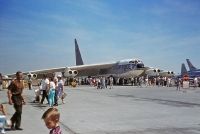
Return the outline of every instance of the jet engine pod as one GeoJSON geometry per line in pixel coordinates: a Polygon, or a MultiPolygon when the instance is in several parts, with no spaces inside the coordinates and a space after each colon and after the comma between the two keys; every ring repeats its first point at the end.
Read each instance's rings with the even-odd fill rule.
{"type": "Polygon", "coordinates": [[[36,79],[37,78],[37,74],[33,74],[33,78],[36,79]]]}
{"type": "Polygon", "coordinates": [[[77,70],[73,70],[73,74],[76,76],[78,73],[78,71],[77,70]]]}
{"type": "Polygon", "coordinates": [[[173,71],[169,71],[169,75],[173,76],[174,74],[174,72],[173,71]]]}
{"type": "Polygon", "coordinates": [[[75,77],[78,73],[78,71],[76,70],[72,70],[68,68],[66,68],[64,74],[65,77],[75,77]]]}
{"type": "Polygon", "coordinates": [[[170,77],[174,75],[174,72],[172,71],[164,71],[160,73],[160,76],[166,77],[170,77]]]}
{"type": "Polygon", "coordinates": [[[30,73],[28,74],[27,75],[27,79],[36,79],[37,78],[37,74],[34,74],[30,73]]]}
{"type": "Polygon", "coordinates": [[[173,75],[175,73],[173,71],[169,71],[167,72],[169,75],[173,75]]]}
{"type": "Polygon", "coordinates": [[[159,73],[160,71],[160,69],[153,69],[154,74],[155,73],[159,73]]]}
{"type": "Polygon", "coordinates": [[[160,69],[152,68],[151,68],[147,70],[146,71],[145,73],[149,76],[158,76],[160,71],[160,69]]]}

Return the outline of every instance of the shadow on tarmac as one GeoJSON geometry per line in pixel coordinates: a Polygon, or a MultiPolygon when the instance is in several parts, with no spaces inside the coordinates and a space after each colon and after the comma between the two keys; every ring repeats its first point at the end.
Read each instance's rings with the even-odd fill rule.
{"type": "Polygon", "coordinates": [[[139,98],[132,95],[117,95],[113,96],[110,97],[120,97],[133,98],[135,102],[136,101],[148,101],[148,102],[150,101],[155,102],[159,104],[167,105],[177,107],[200,107],[200,104],[196,103],[192,103],[179,101],[168,100],[162,99],[146,98],[139,98]]]}

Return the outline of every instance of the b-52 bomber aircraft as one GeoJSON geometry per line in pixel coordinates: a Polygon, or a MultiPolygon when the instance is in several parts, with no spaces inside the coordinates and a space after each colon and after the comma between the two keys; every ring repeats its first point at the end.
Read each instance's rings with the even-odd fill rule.
{"type": "MultiPolygon", "coordinates": [[[[146,67],[144,67],[144,65],[142,61],[138,59],[130,59],[120,60],[116,62],[105,63],[99,64],[92,64],[84,65],[79,48],[76,38],[75,41],[75,46],[76,62],[76,66],[66,67],[51,68],[49,69],[38,70],[26,72],[22,72],[25,76],[25,78],[34,78],[34,79],[38,78],[42,78],[42,75],[45,74],[53,74],[56,72],[61,72],[63,75],[63,77],[72,77],[91,76],[104,76],[106,77],[111,76],[119,78],[128,78],[137,77],[145,74],[148,75],[153,75],[157,76],[165,73],[167,72],[165,72],[158,69],[146,67]]],[[[16,75],[14,74],[9,74],[6,76],[10,77],[14,77],[16,75]]],[[[169,74],[169,72],[167,73],[168,74],[169,74]]]]}

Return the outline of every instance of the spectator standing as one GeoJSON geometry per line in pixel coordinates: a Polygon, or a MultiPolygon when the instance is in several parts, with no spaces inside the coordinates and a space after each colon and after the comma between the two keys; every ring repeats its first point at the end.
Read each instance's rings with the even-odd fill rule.
{"type": "Polygon", "coordinates": [[[58,77],[58,97],[61,98],[63,105],[65,103],[64,100],[64,83],[62,79],[61,75],[56,76],[58,77]]]}
{"type": "Polygon", "coordinates": [[[10,85],[8,87],[8,97],[9,103],[10,105],[14,104],[15,113],[14,114],[11,118],[12,126],[11,124],[11,129],[14,130],[22,130],[24,129],[20,128],[21,122],[22,109],[22,105],[25,104],[25,101],[22,95],[24,87],[24,85],[22,79],[23,75],[21,71],[18,71],[16,74],[16,79],[12,81],[10,85]]]}
{"type": "Polygon", "coordinates": [[[46,98],[46,99],[48,102],[49,105],[48,97],[49,85],[49,78],[48,80],[47,75],[44,74],[43,77],[43,79],[41,83],[41,87],[42,95],[41,103],[42,105],[45,98],[46,98]]]}

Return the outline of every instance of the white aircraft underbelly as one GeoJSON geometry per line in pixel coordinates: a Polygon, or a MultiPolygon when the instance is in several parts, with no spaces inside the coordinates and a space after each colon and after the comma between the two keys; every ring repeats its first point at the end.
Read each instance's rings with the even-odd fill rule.
{"type": "Polygon", "coordinates": [[[118,75],[118,77],[123,77],[127,78],[136,77],[140,75],[145,71],[143,70],[134,70],[132,71],[131,71],[124,73],[118,75]]]}

